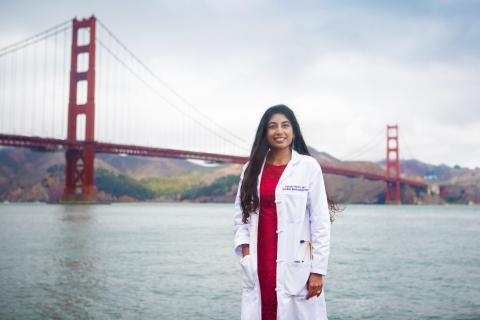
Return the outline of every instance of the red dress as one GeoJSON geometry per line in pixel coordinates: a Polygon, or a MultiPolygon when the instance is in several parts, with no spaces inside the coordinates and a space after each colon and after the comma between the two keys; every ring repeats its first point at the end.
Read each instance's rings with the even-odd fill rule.
{"type": "Polygon", "coordinates": [[[275,189],[280,178],[286,166],[286,165],[278,166],[265,162],[260,185],[260,206],[258,232],[257,246],[258,264],[258,274],[260,289],[261,300],[262,320],[277,320],[277,301],[275,288],[276,286],[276,268],[277,246],[277,215],[275,201],[275,189]]]}

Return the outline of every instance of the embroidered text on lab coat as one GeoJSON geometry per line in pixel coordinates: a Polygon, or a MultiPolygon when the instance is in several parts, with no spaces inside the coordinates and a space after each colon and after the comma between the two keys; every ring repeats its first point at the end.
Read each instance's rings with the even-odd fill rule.
{"type": "Polygon", "coordinates": [[[283,186],[282,190],[287,191],[308,191],[308,188],[305,186],[290,185],[287,185],[283,186]]]}

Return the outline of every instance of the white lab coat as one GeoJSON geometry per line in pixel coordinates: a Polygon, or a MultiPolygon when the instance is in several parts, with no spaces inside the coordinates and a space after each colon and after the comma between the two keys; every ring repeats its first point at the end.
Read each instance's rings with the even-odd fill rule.
{"type": "MultiPolygon", "coordinates": [[[[314,296],[306,301],[307,288],[306,286],[310,272],[326,275],[328,262],[330,242],[330,217],[322,172],[319,163],[312,157],[300,154],[293,150],[291,159],[280,178],[275,191],[275,198],[277,214],[277,256],[276,279],[277,305],[277,320],[318,320],[327,318],[324,289],[319,297],[314,296]],[[311,241],[312,252],[310,252],[307,241],[311,241]]],[[[241,319],[248,320],[261,320],[261,304],[259,283],[257,271],[257,245],[258,211],[250,213],[250,217],[247,224],[242,223],[242,212],[239,198],[241,185],[247,164],[245,164],[242,171],[240,182],[235,203],[234,222],[234,251],[238,256],[242,257],[242,244],[249,244],[251,254],[240,259],[242,274],[242,296],[241,319]]],[[[257,191],[258,195],[262,171],[258,178],[257,191]]]]}

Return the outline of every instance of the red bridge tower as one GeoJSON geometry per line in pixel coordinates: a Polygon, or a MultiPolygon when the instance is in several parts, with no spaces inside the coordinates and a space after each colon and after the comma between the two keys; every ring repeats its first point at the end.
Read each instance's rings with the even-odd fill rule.
{"type": "Polygon", "coordinates": [[[391,203],[393,195],[396,196],[394,200],[396,204],[401,204],[400,189],[400,168],[398,136],[398,125],[387,125],[387,135],[386,174],[387,178],[394,178],[394,181],[387,181],[386,196],[385,203],[391,203]]]}
{"type": "Polygon", "coordinates": [[[74,18],[72,32],[71,63],[69,94],[67,140],[74,143],[80,141],[85,142],[80,146],[69,146],[66,151],[65,182],[64,193],[62,197],[62,202],[96,202],[96,194],[94,180],[94,170],[95,148],[94,144],[95,94],[95,34],[96,18],[92,16],[88,19],[78,20],[74,18]],[[82,63],[88,61],[88,70],[78,70],[83,66],[78,64],[79,56],[82,63]],[[89,39],[84,43],[78,43],[84,38],[89,39]],[[79,37],[79,32],[85,34],[85,37],[79,37]],[[80,137],[76,136],[78,132],[80,137]]]}

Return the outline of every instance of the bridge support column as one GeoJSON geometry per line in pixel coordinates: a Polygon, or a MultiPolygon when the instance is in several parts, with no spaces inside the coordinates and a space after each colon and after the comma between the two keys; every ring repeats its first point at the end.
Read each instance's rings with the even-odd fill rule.
{"type": "Polygon", "coordinates": [[[400,168],[399,155],[398,132],[398,125],[387,125],[387,144],[386,149],[387,153],[386,158],[386,171],[387,181],[385,203],[392,203],[392,197],[394,197],[394,201],[397,205],[401,203],[400,188],[400,168]]]}
{"type": "Polygon", "coordinates": [[[94,162],[96,150],[94,141],[95,99],[95,34],[96,20],[94,16],[87,19],[79,20],[73,19],[72,38],[70,80],[68,114],[67,140],[70,144],[66,151],[65,182],[64,193],[61,202],[72,202],[87,203],[96,201],[96,192],[94,182],[94,162]],[[81,61],[88,61],[88,69],[80,71],[78,66],[79,55],[83,55],[81,61]],[[80,32],[85,34],[85,37],[79,37],[80,32]],[[79,40],[88,40],[88,42],[79,43],[79,40]]]}

